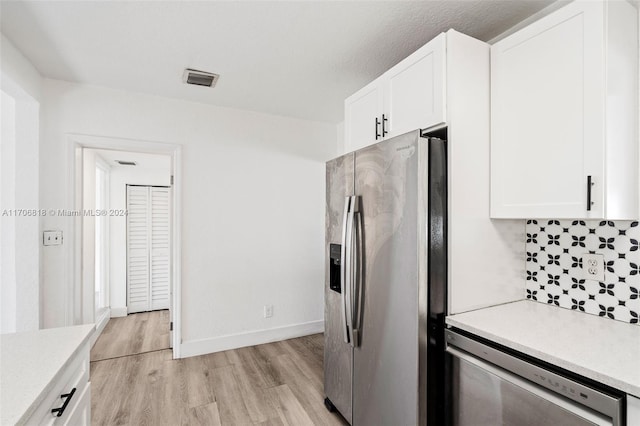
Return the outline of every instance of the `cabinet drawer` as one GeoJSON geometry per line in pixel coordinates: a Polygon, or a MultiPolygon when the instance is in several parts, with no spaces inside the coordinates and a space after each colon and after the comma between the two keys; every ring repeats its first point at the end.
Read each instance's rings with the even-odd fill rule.
{"type": "Polygon", "coordinates": [[[74,402],[73,407],[70,408],[70,411],[65,412],[61,419],[63,426],[86,426],[91,424],[91,393],[90,382],[86,382],[83,389],[78,388],[75,398],[77,398],[74,402]]]}
{"type": "Polygon", "coordinates": [[[89,382],[89,345],[87,342],[72,359],[62,373],[59,379],[55,382],[42,403],[33,414],[25,423],[27,425],[65,425],[80,400],[86,393],[89,382]],[[60,396],[71,393],[74,388],[76,389],[70,398],[62,415],[58,418],[51,410],[64,406],[66,398],[60,396]]]}

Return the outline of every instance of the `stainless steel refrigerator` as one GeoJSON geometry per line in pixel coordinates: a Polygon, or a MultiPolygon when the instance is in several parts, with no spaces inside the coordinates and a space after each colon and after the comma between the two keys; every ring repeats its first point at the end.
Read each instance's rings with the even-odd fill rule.
{"type": "Polygon", "coordinates": [[[443,138],[422,137],[419,130],[353,152],[328,162],[326,166],[326,247],[324,385],[326,408],[336,410],[353,426],[443,424],[444,400],[444,318],[446,302],[446,143],[443,138]]]}

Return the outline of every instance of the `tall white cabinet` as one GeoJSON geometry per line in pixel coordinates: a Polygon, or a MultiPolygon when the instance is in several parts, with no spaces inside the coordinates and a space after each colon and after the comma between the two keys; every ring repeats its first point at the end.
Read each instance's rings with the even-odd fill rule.
{"type": "Polygon", "coordinates": [[[494,44],[491,49],[491,121],[492,139],[491,153],[492,169],[491,214],[492,218],[550,218],[633,219],[638,217],[638,11],[627,1],[575,1],[494,44]]]}
{"type": "Polygon", "coordinates": [[[489,217],[490,189],[490,48],[488,44],[453,30],[441,34],[345,101],[346,152],[376,143],[376,124],[379,135],[377,141],[417,129],[434,128],[447,137],[448,177],[448,313],[453,314],[521,299],[525,289],[521,278],[524,274],[524,221],[491,221],[489,217]],[[386,133],[382,136],[382,118],[389,120],[385,124],[386,133]]]}
{"type": "Polygon", "coordinates": [[[127,185],[127,192],[127,312],[131,313],[169,308],[170,282],[170,188],[165,187],[139,186],[127,185]]]}

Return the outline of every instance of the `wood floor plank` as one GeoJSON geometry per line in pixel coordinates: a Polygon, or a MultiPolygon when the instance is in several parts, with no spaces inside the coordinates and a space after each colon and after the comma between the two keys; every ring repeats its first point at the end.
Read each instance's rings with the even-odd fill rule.
{"type": "Polygon", "coordinates": [[[271,419],[270,419],[264,422],[259,423],[256,425],[261,426],[285,426],[285,424],[279,417],[271,419]]]}
{"type": "Polygon", "coordinates": [[[280,359],[289,359],[300,375],[304,377],[316,390],[322,392],[324,384],[323,379],[323,367],[322,362],[312,359],[306,351],[300,349],[300,345],[291,345],[287,340],[288,349],[288,353],[277,358],[280,359]]]}
{"type": "Polygon", "coordinates": [[[210,373],[210,369],[203,356],[198,356],[180,360],[184,365],[184,369],[186,376],[186,385],[188,397],[188,404],[190,408],[206,405],[215,402],[215,396],[209,379],[210,373]]]}
{"type": "Polygon", "coordinates": [[[297,364],[309,379],[321,386],[323,385],[323,353],[317,354],[304,343],[304,338],[300,338],[296,339],[292,339],[282,342],[287,349],[287,354],[297,361],[297,364]]]}
{"type": "Polygon", "coordinates": [[[229,354],[229,359],[232,360],[234,372],[241,394],[250,417],[253,423],[261,423],[273,418],[277,418],[278,414],[270,403],[266,400],[262,389],[266,388],[266,381],[251,354],[250,348],[241,348],[229,354]]]}
{"type": "Polygon", "coordinates": [[[211,403],[191,408],[189,411],[190,414],[189,419],[189,424],[195,425],[210,426],[221,426],[222,424],[220,420],[217,403],[213,402],[211,403]]]}
{"type": "Polygon", "coordinates": [[[120,384],[123,380],[126,360],[118,357],[117,359],[109,360],[98,363],[92,363],[90,372],[92,399],[92,423],[97,425],[112,424],[123,424],[126,422],[113,420],[112,415],[118,412],[120,403],[117,396],[120,391],[120,384]],[[116,396],[115,398],[108,396],[116,396]]]}
{"type": "Polygon", "coordinates": [[[278,357],[276,362],[284,380],[287,385],[296,396],[308,415],[316,425],[342,425],[341,419],[337,416],[328,412],[324,406],[324,399],[322,383],[308,379],[309,374],[304,372],[304,370],[310,370],[304,359],[286,354],[278,357]]]}
{"type": "Polygon", "coordinates": [[[233,424],[243,425],[253,424],[247,409],[234,371],[235,367],[232,365],[227,366],[214,369],[212,373],[213,386],[217,400],[220,418],[222,424],[235,425],[233,424]]]}
{"type": "Polygon", "coordinates": [[[254,346],[254,347],[264,358],[269,359],[274,358],[280,355],[287,353],[286,349],[281,342],[273,342],[271,343],[265,344],[254,346]]]}
{"type": "MultiPolygon", "coordinates": [[[[241,362],[251,365],[259,374],[262,381],[260,385],[265,388],[278,386],[284,384],[277,369],[274,367],[273,362],[277,355],[272,356],[266,355],[270,352],[261,350],[262,346],[268,346],[274,344],[269,344],[243,348],[239,352],[241,362]]],[[[280,354],[279,350],[277,353],[280,354]]]]}
{"type": "Polygon", "coordinates": [[[224,352],[219,352],[208,354],[205,356],[208,363],[211,368],[216,368],[223,367],[231,365],[231,361],[229,360],[228,353],[232,351],[222,351],[224,352]]]}
{"type": "MultiPolygon", "coordinates": [[[[189,407],[189,395],[190,391],[188,381],[185,360],[174,360],[170,357],[163,363],[164,375],[166,378],[166,383],[164,391],[164,399],[166,406],[162,408],[166,420],[166,424],[175,425],[187,425],[191,423],[191,415],[189,407]]],[[[166,351],[171,355],[170,351],[166,351]]]]}
{"type": "Polygon", "coordinates": [[[162,373],[163,355],[159,352],[152,352],[139,357],[140,359],[140,367],[137,372],[137,379],[133,391],[130,396],[132,402],[131,406],[133,411],[132,422],[134,424],[143,426],[160,424],[163,417],[161,407],[164,402],[163,397],[163,386],[164,386],[162,373]]]}
{"type": "Polygon", "coordinates": [[[314,426],[313,422],[294,394],[293,394],[290,389],[287,384],[267,389],[264,391],[267,396],[272,402],[278,413],[281,421],[286,425],[295,426],[314,426]]]}
{"type": "Polygon", "coordinates": [[[107,360],[92,364],[92,376],[90,377],[92,389],[92,424],[105,425],[121,425],[132,424],[132,416],[136,414],[132,407],[136,407],[138,396],[135,387],[140,373],[142,356],[132,356],[107,360]]]}
{"type": "Polygon", "coordinates": [[[91,361],[95,361],[165,349],[169,348],[169,337],[170,319],[168,310],[131,314],[125,317],[111,318],[95,344],[91,352],[91,361]]]}
{"type": "Polygon", "coordinates": [[[324,351],[324,338],[323,334],[314,334],[316,335],[305,336],[300,339],[309,349],[313,354],[315,359],[323,360],[324,351]]]}

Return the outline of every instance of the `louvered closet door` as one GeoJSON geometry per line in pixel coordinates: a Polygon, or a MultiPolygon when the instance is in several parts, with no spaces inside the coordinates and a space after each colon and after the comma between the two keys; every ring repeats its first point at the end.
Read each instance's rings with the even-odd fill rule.
{"type": "Polygon", "coordinates": [[[169,309],[169,291],[170,277],[169,258],[170,254],[169,209],[169,201],[170,197],[169,188],[161,187],[150,187],[151,203],[151,245],[150,262],[151,270],[150,281],[151,289],[150,294],[151,310],[164,309],[169,309]]]}
{"type": "Polygon", "coordinates": [[[150,266],[149,249],[149,216],[150,212],[149,203],[149,187],[127,186],[127,207],[128,211],[127,222],[127,303],[128,313],[140,312],[149,310],[149,290],[150,286],[149,279],[150,266]]]}
{"type": "Polygon", "coordinates": [[[133,186],[127,186],[127,205],[128,209],[127,224],[127,306],[130,313],[169,308],[170,270],[169,264],[170,248],[169,207],[170,189],[165,187],[133,186]]]}

